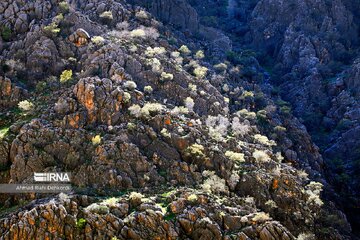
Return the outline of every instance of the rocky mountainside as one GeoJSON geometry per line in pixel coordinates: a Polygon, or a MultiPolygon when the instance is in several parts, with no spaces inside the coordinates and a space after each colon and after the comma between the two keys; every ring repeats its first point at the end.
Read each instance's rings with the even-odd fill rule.
{"type": "MultiPolygon", "coordinates": [[[[39,1],[7,0],[0,3],[0,87],[0,183],[33,183],[33,172],[71,172],[72,192],[53,195],[36,193],[22,194],[0,194],[0,239],[270,239],[356,239],[346,216],[333,202],[334,190],[325,178],[325,165],[322,157],[303,124],[292,115],[290,104],[282,100],[255,57],[248,51],[239,58],[231,49],[242,45],[220,30],[221,25],[207,25],[202,22],[201,12],[184,0],[125,1],[119,0],[57,0],[39,1]]],[[[255,19],[251,27],[259,24],[260,15],[250,14],[255,19]]],[[[259,2],[255,8],[259,13],[265,11],[259,2]]],[[[226,9],[225,14],[231,11],[236,18],[236,9],[226,9]]],[[[356,84],[348,75],[344,82],[356,84]]],[[[258,42],[260,46],[266,48],[272,44],[258,42]]],[[[355,65],[349,73],[357,75],[355,65]]],[[[239,3],[233,2],[233,8],[239,7],[239,3]]]]}
{"type": "Polygon", "coordinates": [[[262,46],[268,37],[270,41],[269,46],[275,50],[272,56],[276,57],[277,64],[273,70],[278,72],[278,79],[274,80],[282,90],[284,98],[292,103],[295,115],[302,119],[323,152],[328,170],[329,178],[339,191],[341,200],[343,204],[351,214],[354,223],[359,223],[359,214],[358,209],[360,196],[359,181],[360,138],[359,131],[360,110],[359,99],[359,35],[359,12],[357,7],[353,7],[355,1],[317,1],[290,1],[282,5],[268,1],[260,1],[252,13],[252,32],[268,33],[270,34],[258,42],[254,39],[262,39],[254,33],[253,43],[262,46]],[[287,16],[289,22],[284,22],[284,18],[275,19],[271,16],[280,15],[287,16]],[[274,7],[274,12],[269,12],[269,5],[274,7]],[[275,40],[279,43],[270,43],[275,40]],[[274,25],[278,29],[272,29],[274,25]]]}
{"type": "Polygon", "coordinates": [[[234,1],[214,1],[208,0],[205,9],[201,0],[191,0],[190,2],[197,10],[200,16],[199,21],[203,24],[220,28],[231,38],[235,47],[233,52],[228,55],[229,60],[247,64],[241,56],[251,53],[260,63],[268,78],[264,78],[265,84],[270,82],[285,100],[291,103],[292,111],[307,128],[316,144],[320,147],[320,151],[323,155],[328,179],[338,192],[337,201],[347,212],[356,229],[359,229],[359,177],[360,141],[359,136],[359,55],[359,2],[350,0],[336,1],[306,1],[302,0],[280,1],[234,1]],[[230,15],[226,11],[230,5],[232,9],[230,15]]]}

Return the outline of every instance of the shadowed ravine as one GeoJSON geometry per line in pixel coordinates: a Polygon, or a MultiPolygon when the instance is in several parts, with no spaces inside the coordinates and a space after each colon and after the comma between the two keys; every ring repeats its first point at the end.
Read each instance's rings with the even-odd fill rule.
{"type": "Polygon", "coordinates": [[[227,12],[230,19],[234,17],[235,16],[235,12],[236,4],[237,6],[236,0],[228,0],[227,7],[227,12]]]}

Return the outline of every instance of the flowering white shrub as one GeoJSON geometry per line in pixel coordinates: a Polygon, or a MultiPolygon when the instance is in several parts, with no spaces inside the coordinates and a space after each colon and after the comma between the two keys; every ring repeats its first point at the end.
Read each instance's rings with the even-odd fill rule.
{"type": "Polygon", "coordinates": [[[105,39],[103,37],[99,36],[95,36],[91,38],[91,40],[94,44],[99,45],[103,44],[105,41],[105,39]]]}
{"type": "Polygon", "coordinates": [[[305,170],[299,170],[298,169],[297,174],[300,178],[304,180],[308,180],[308,172],[307,174],[305,170]]]}
{"type": "Polygon", "coordinates": [[[197,59],[203,59],[205,56],[204,52],[201,50],[200,50],[196,52],[195,57],[197,59]]]}
{"type": "Polygon", "coordinates": [[[300,234],[299,234],[296,240],[316,240],[316,238],[315,234],[309,233],[302,233],[300,234]]]}
{"type": "Polygon", "coordinates": [[[195,84],[189,83],[188,88],[190,91],[196,93],[197,89],[197,86],[195,84]]]}
{"type": "Polygon", "coordinates": [[[111,11],[105,11],[99,15],[99,17],[108,19],[112,20],[113,19],[113,15],[111,11]]]}
{"type": "Polygon", "coordinates": [[[238,117],[234,117],[231,125],[232,131],[235,136],[240,136],[242,137],[249,133],[251,130],[251,126],[249,124],[245,123],[240,123],[240,119],[238,117]]]}
{"type": "Polygon", "coordinates": [[[246,109],[241,109],[243,110],[238,111],[236,114],[243,117],[247,119],[255,119],[256,117],[256,113],[254,112],[250,112],[246,109]]]}
{"type": "Polygon", "coordinates": [[[202,145],[198,144],[192,144],[191,146],[187,147],[186,152],[193,157],[200,158],[204,158],[205,156],[204,151],[205,149],[202,145]]]}
{"type": "Polygon", "coordinates": [[[165,108],[162,104],[156,103],[147,103],[142,107],[141,111],[141,115],[146,117],[150,116],[150,113],[156,113],[161,112],[165,108]]]}
{"type": "Polygon", "coordinates": [[[216,116],[208,116],[205,123],[209,130],[209,133],[210,137],[217,141],[222,141],[224,140],[224,136],[226,136],[228,131],[228,128],[230,124],[229,120],[225,117],[220,115],[216,116]]]}
{"type": "Polygon", "coordinates": [[[244,91],[240,97],[240,99],[254,98],[252,97],[254,97],[254,93],[251,91],[244,91]]]}
{"type": "Polygon", "coordinates": [[[133,201],[136,200],[140,200],[140,202],[142,198],[145,198],[143,197],[145,196],[140,193],[135,192],[131,192],[129,196],[129,200],[133,201]]]}
{"type": "Polygon", "coordinates": [[[129,26],[129,23],[126,21],[122,21],[124,22],[120,22],[116,24],[116,29],[121,30],[128,30],[129,26]]]}
{"type": "Polygon", "coordinates": [[[226,193],[229,191],[227,186],[225,180],[219,177],[212,171],[203,171],[202,175],[207,178],[201,186],[203,189],[205,191],[209,193],[226,193]]]}
{"type": "Polygon", "coordinates": [[[149,86],[145,86],[144,88],[144,92],[150,94],[153,92],[153,88],[152,87],[148,85],[149,86]]]}
{"type": "Polygon", "coordinates": [[[252,220],[256,222],[264,222],[270,220],[270,218],[269,214],[263,212],[259,212],[257,213],[256,213],[252,220]]]}
{"type": "Polygon", "coordinates": [[[150,66],[151,66],[153,72],[157,72],[158,73],[162,72],[162,66],[160,61],[158,60],[160,59],[154,58],[150,58],[152,59],[147,59],[146,63],[150,66]]]}
{"type": "Polygon", "coordinates": [[[227,70],[228,67],[227,66],[225,63],[220,63],[215,65],[214,64],[214,68],[218,71],[223,71],[227,70]]]}
{"type": "Polygon", "coordinates": [[[160,132],[163,137],[164,137],[170,138],[171,136],[171,132],[170,134],[166,128],[163,128],[160,132]]]}
{"type": "Polygon", "coordinates": [[[149,48],[148,46],[145,52],[145,55],[148,57],[153,57],[157,55],[164,55],[162,54],[166,53],[166,49],[163,47],[155,47],[153,48],[149,46],[149,48]]]}
{"type": "Polygon", "coordinates": [[[191,97],[187,97],[184,102],[185,106],[189,111],[193,111],[193,108],[195,104],[193,99],[191,97]]]}
{"type": "Polygon", "coordinates": [[[263,151],[259,150],[255,150],[252,155],[256,160],[256,161],[261,162],[266,162],[270,161],[270,158],[268,154],[263,151]]]}
{"type": "Polygon", "coordinates": [[[236,186],[239,181],[240,177],[239,176],[236,172],[233,171],[228,181],[229,188],[232,190],[235,190],[236,186]]]}
{"type": "Polygon", "coordinates": [[[176,51],[175,51],[170,54],[173,59],[175,59],[176,63],[180,65],[184,64],[183,63],[183,59],[180,55],[180,52],[176,51]]]}
{"type": "Polygon", "coordinates": [[[269,200],[265,202],[265,205],[271,208],[277,208],[278,207],[275,201],[271,200],[269,200]]]}
{"type": "Polygon", "coordinates": [[[180,52],[186,55],[190,54],[191,52],[187,46],[186,45],[182,45],[179,49],[180,52]]]}
{"type": "Polygon", "coordinates": [[[229,158],[231,160],[235,162],[240,162],[238,163],[245,162],[244,155],[244,154],[231,151],[226,151],[225,154],[225,156],[229,158]]]}
{"type": "Polygon", "coordinates": [[[127,81],[124,83],[124,87],[128,89],[129,90],[133,90],[137,88],[137,84],[133,81],[127,81]]]}
{"type": "Polygon", "coordinates": [[[19,109],[21,109],[23,111],[29,111],[34,109],[34,104],[31,102],[27,100],[23,100],[25,101],[20,101],[18,104],[19,109]]]}
{"type": "Polygon", "coordinates": [[[116,206],[117,203],[119,199],[114,197],[110,197],[112,198],[105,199],[102,203],[108,206],[116,206]]]}
{"type": "Polygon", "coordinates": [[[132,45],[130,46],[129,47],[129,51],[133,53],[137,52],[138,48],[136,45],[132,45]]]}
{"type": "Polygon", "coordinates": [[[284,159],[284,157],[283,157],[281,152],[277,152],[275,155],[275,156],[278,161],[278,162],[282,162],[284,159]]]}
{"type": "Polygon", "coordinates": [[[176,51],[172,52],[171,51],[171,56],[172,58],[176,58],[180,57],[180,52],[176,51]]]}
{"type": "Polygon", "coordinates": [[[249,205],[256,206],[255,200],[254,197],[248,196],[244,198],[244,202],[249,205]]]}
{"type": "Polygon", "coordinates": [[[195,76],[199,79],[201,79],[205,77],[207,73],[208,69],[206,67],[200,66],[198,67],[196,67],[193,72],[195,76]]]}
{"type": "Polygon", "coordinates": [[[229,85],[228,84],[224,84],[222,88],[224,92],[229,92],[230,90],[229,85]]]}
{"type": "Polygon", "coordinates": [[[131,95],[127,92],[125,92],[123,98],[124,103],[128,103],[131,99],[131,95]]]}
{"type": "Polygon", "coordinates": [[[269,140],[267,137],[260,134],[256,134],[255,136],[254,134],[254,139],[258,142],[264,145],[269,146],[273,146],[277,144],[272,140],[269,140]]]}
{"type": "Polygon", "coordinates": [[[318,206],[322,206],[323,205],[323,201],[320,198],[320,194],[322,190],[323,192],[323,184],[322,184],[318,182],[312,181],[304,188],[306,189],[305,192],[308,196],[307,204],[314,204],[318,206]]]}
{"type": "Polygon", "coordinates": [[[128,109],[130,112],[130,114],[138,118],[139,117],[149,117],[151,113],[157,113],[162,111],[165,107],[162,105],[158,103],[147,103],[142,107],[138,106],[140,105],[135,104],[128,108],[128,109]]]}
{"type": "Polygon", "coordinates": [[[139,19],[148,19],[148,14],[143,10],[141,10],[135,13],[135,17],[139,19]]]}
{"type": "Polygon", "coordinates": [[[146,36],[146,34],[144,30],[142,29],[135,29],[130,32],[130,36],[136,38],[134,37],[139,38],[145,38],[146,36]]]}
{"type": "Polygon", "coordinates": [[[158,33],[157,29],[156,29],[152,27],[140,27],[140,28],[132,30],[130,33],[130,37],[135,38],[150,39],[154,39],[154,40],[158,38],[159,37],[159,33],[158,33]]]}
{"type": "Polygon", "coordinates": [[[140,118],[141,112],[141,107],[139,105],[135,104],[131,106],[127,109],[130,111],[130,114],[138,118],[139,116],[140,118]]]}
{"type": "Polygon", "coordinates": [[[171,115],[176,116],[177,116],[181,114],[185,114],[189,113],[189,109],[187,107],[179,106],[180,107],[176,106],[175,108],[171,110],[171,115]]]}
{"type": "Polygon", "coordinates": [[[173,80],[174,77],[173,74],[169,73],[163,72],[161,74],[161,80],[164,81],[169,81],[173,80]]]}

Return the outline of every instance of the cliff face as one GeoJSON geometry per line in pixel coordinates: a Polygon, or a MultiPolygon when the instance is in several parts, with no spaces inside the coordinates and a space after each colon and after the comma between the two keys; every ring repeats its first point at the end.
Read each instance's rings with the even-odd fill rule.
{"type": "MultiPolygon", "coordinates": [[[[333,191],[324,178],[324,162],[306,129],[289,111],[289,105],[274,93],[275,89],[261,83],[264,73],[255,58],[249,54],[242,61],[248,63],[243,65],[224,61],[224,54],[232,48],[230,38],[216,28],[202,25],[196,10],[185,1],[143,1],[149,12],[138,6],[136,1],[99,0],[41,1],[30,2],[17,0],[0,2],[1,37],[0,120],[0,183],[33,183],[33,172],[72,172],[73,191],[65,195],[21,194],[1,196],[0,239],[39,239],[50,238],[73,239],[294,239],[350,239],[351,228],[344,214],[329,200],[322,196],[322,191],[333,191]]],[[[254,17],[252,26],[261,25],[254,17]]],[[[354,85],[350,78],[343,81],[354,85]]],[[[355,66],[351,74],[357,74],[355,66]]]]}
{"type": "MultiPolygon", "coordinates": [[[[265,52],[272,53],[276,60],[275,71],[284,76],[274,80],[282,90],[284,98],[292,103],[295,115],[302,119],[314,137],[315,141],[321,146],[328,168],[329,179],[341,190],[344,206],[351,205],[354,209],[359,203],[359,175],[357,174],[360,156],[358,151],[360,140],[358,132],[359,124],[359,95],[358,56],[359,31],[357,18],[355,9],[349,6],[349,1],[316,1],[259,1],[253,12],[251,23],[252,43],[258,49],[266,46],[265,52]]],[[[353,222],[359,222],[358,218],[353,222]]]]}
{"type": "MultiPolygon", "coordinates": [[[[238,1],[233,15],[229,18],[218,13],[201,10],[201,1],[190,1],[200,14],[200,22],[210,25],[214,24],[223,29],[231,38],[236,51],[242,54],[248,49],[254,50],[258,60],[271,76],[270,83],[278,87],[282,98],[291,103],[293,112],[306,126],[325,158],[328,177],[339,193],[339,200],[348,211],[355,224],[359,222],[357,208],[359,204],[359,177],[358,173],[359,159],[359,120],[358,116],[359,108],[359,78],[358,74],[359,40],[359,6],[356,1],[297,1],[238,1]],[[212,22],[208,19],[217,20],[212,22]]],[[[218,8],[226,9],[226,3],[218,8]]],[[[210,1],[214,4],[218,1],[210,1]]]]}

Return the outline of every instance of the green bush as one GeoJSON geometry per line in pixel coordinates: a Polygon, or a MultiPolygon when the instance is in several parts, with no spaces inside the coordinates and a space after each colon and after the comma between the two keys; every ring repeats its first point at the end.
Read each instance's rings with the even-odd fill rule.
{"type": "Polygon", "coordinates": [[[36,92],[40,92],[39,93],[44,91],[46,89],[47,85],[48,84],[44,81],[41,81],[37,83],[36,86],[36,92]]]}
{"type": "Polygon", "coordinates": [[[250,58],[255,57],[256,57],[256,53],[253,51],[248,49],[246,50],[241,51],[241,53],[234,52],[232,51],[228,51],[226,54],[226,56],[228,60],[236,65],[238,64],[247,65],[249,61],[250,58]]]}
{"type": "Polygon", "coordinates": [[[57,36],[57,35],[61,30],[58,26],[58,24],[54,22],[53,22],[49,25],[44,27],[43,29],[46,35],[47,34],[49,36],[57,36]]]}
{"type": "Polygon", "coordinates": [[[87,219],[81,218],[77,220],[76,223],[76,228],[80,229],[84,229],[85,228],[86,220],[87,219]]]}
{"type": "Polygon", "coordinates": [[[1,36],[4,41],[10,41],[10,40],[12,33],[11,29],[5,26],[1,28],[1,36]]]}
{"type": "Polygon", "coordinates": [[[68,3],[65,1],[61,2],[59,4],[59,9],[61,13],[65,13],[69,12],[70,7],[68,3]]]}
{"type": "Polygon", "coordinates": [[[64,70],[60,76],[60,82],[63,83],[67,82],[72,79],[73,74],[72,70],[64,70]]]}
{"type": "Polygon", "coordinates": [[[0,131],[0,140],[6,136],[9,131],[9,127],[3,127],[5,128],[1,128],[0,131]]]}
{"type": "Polygon", "coordinates": [[[291,107],[287,106],[282,106],[280,109],[281,112],[285,114],[290,114],[291,112],[291,107]]]}

